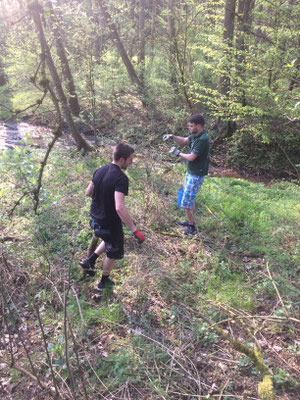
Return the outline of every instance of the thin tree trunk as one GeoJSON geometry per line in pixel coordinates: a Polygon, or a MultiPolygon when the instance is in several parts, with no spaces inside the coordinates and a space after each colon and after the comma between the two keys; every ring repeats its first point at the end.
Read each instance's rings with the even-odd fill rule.
{"type": "Polygon", "coordinates": [[[176,74],[175,61],[175,55],[176,47],[175,43],[176,39],[175,35],[175,22],[173,14],[174,0],[168,0],[168,32],[170,44],[169,49],[170,71],[170,81],[175,93],[178,94],[178,90],[176,74]]]}
{"type": "MultiPolygon", "coordinates": [[[[129,45],[128,43],[127,54],[131,60],[134,55],[134,49],[136,45],[138,38],[136,34],[136,32],[134,32],[134,36],[132,41],[131,39],[129,45]]],[[[136,17],[136,11],[135,11],[137,6],[135,2],[140,0],[130,0],[129,9],[129,17],[130,21],[135,21],[136,17]]],[[[136,31],[136,29],[133,30],[136,31]]]]}
{"type": "Polygon", "coordinates": [[[56,47],[58,56],[60,60],[62,68],[62,72],[65,80],[68,93],[69,97],[68,98],[70,109],[73,115],[78,116],[80,112],[80,108],[75,88],[74,80],[72,74],[66,54],[63,43],[61,29],[51,2],[49,0],[46,5],[50,10],[50,18],[49,18],[54,35],[55,39],[56,47]]]}
{"type": "Polygon", "coordinates": [[[2,64],[1,59],[0,62],[0,86],[4,86],[6,83],[6,79],[2,64]]]}
{"type": "Polygon", "coordinates": [[[65,118],[71,133],[77,145],[78,149],[83,149],[87,151],[93,150],[93,148],[79,133],[74,123],[71,112],[69,108],[67,100],[56,68],[51,55],[50,49],[46,41],[40,16],[42,9],[38,1],[39,0],[35,0],[27,6],[31,12],[32,16],[38,35],[42,50],[46,59],[46,62],[50,73],[57,91],[59,99],[61,103],[63,112],[65,118]]]}
{"type": "MultiPolygon", "coordinates": [[[[177,76],[184,98],[189,109],[192,114],[194,112],[194,108],[193,101],[190,96],[187,86],[186,72],[187,58],[187,17],[188,7],[184,6],[185,13],[185,19],[184,26],[185,28],[183,34],[183,48],[180,48],[176,36],[175,31],[170,33],[174,34],[172,45],[172,49],[174,52],[174,56],[176,67],[176,71],[178,67],[178,72],[177,76]]],[[[170,1],[168,5],[169,7],[173,7],[174,6],[173,1],[170,1]]],[[[171,8],[170,8],[170,12],[171,12],[171,8]]],[[[171,25],[171,29],[173,28],[171,25]]],[[[175,29],[175,24],[174,27],[175,29]]]]}
{"type": "Polygon", "coordinates": [[[240,50],[239,59],[243,63],[245,59],[244,51],[246,50],[245,43],[245,34],[249,34],[251,30],[252,18],[252,12],[254,8],[255,0],[238,0],[238,15],[237,38],[237,50],[240,50]]]}
{"type": "Polygon", "coordinates": [[[141,67],[140,78],[141,83],[144,87],[145,60],[145,42],[146,44],[145,37],[145,12],[146,0],[140,0],[139,3],[139,50],[138,63],[139,63],[141,67]]]}
{"type": "Polygon", "coordinates": [[[157,13],[157,5],[155,0],[149,0],[149,7],[151,10],[151,19],[150,38],[150,52],[149,50],[151,62],[152,64],[155,54],[154,48],[155,28],[155,24],[157,13]]]}
{"type": "MultiPolygon", "coordinates": [[[[239,0],[238,5],[238,15],[237,38],[236,43],[237,55],[236,59],[237,63],[236,67],[237,71],[238,79],[243,80],[244,79],[245,67],[245,58],[248,47],[245,43],[245,36],[250,34],[252,22],[252,13],[255,4],[255,0],[239,0]]],[[[243,89],[241,92],[241,101],[243,106],[246,106],[245,92],[243,89]]]]}
{"type": "MultiPolygon", "coordinates": [[[[296,71],[294,75],[290,81],[289,86],[289,91],[292,91],[295,87],[299,87],[300,85],[300,80],[299,76],[300,68],[300,57],[297,57],[296,61],[295,59],[295,63],[296,71]]],[[[300,38],[299,36],[298,43],[298,48],[300,48],[300,38]]]]}
{"type": "Polygon", "coordinates": [[[225,48],[225,59],[224,72],[220,79],[220,93],[228,95],[230,88],[230,78],[231,56],[231,49],[233,45],[234,24],[235,20],[235,16],[236,0],[226,0],[225,7],[224,20],[223,41],[225,48]]]}
{"type": "Polygon", "coordinates": [[[115,24],[112,21],[112,19],[105,6],[102,0],[98,0],[98,4],[102,15],[104,20],[110,31],[112,40],[114,41],[116,45],[120,55],[126,67],[129,76],[133,84],[137,86],[140,89],[142,89],[142,85],[130,60],[125,49],[121,40],[115,24]]]}
{"type": "MultiPolygon", "coordinates": [[[[231,83],[230,76],[232,65],[232,55],[234,32],[236,2],[237,0],[226,0],[225,5],[224,17],[223,42],[224,46],[223,69],[220,79],[219,84],[219,92],[223,95],[227,97],[229,95],[231,83]]],[[[220,116],[216,125],[216,128],[219,132],[219,136],[215,139],[214,144],[215,145],[223,141],[224,138],[232,136],[236,128],[236,123],[232,121],[226,119],[224,122],[220,116]]]]}
{"type": "Polygon", "coordinates": [[[96,1],[92,0],[87,0],[87,11],[88,15],[92,22],[93,26],[93,30],[92,34],[93,38],[93,53],[92,53],[95,58],[95,64],[99,64],[102,53],[104,46],[104,34],[98,32],[101,32],[102,28],[101,21],[100,23],[99,16],[96,11],[96,4],[95,6],[96,1]]]}

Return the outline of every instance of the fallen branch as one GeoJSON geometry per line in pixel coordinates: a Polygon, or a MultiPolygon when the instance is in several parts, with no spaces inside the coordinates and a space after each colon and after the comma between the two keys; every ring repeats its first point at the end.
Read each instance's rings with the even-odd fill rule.
{"type": "Polygon", "coordinates": [[[50,392],[51,396],[56,398],[56,396],[55,391],[44,382],[42,381],[30,372],[19,366],[14,363],[15,364],[11,365],[8,363],[6,363],[9,367],[14,369],[22,373],[22,374],[27,376],[33,380],[37,382],[42,389],[45,389],[50,392]]]}
{"type": "MultiPolygon", "coordinates": [[[[230,334],[221,328],[215,325],[214,328],[225,340],[229,341],[234,349],[239,352],[249,357],[255,365],[258,371],[262,374],[263,378],[262,382],[258,383],[258,392],[262,400],[275,400],[272,377],[267,366],[264,361],[263,356],[258,344],[256,343],[253,350],[246,345],[240,342],[239,340],[231,338],[230,334]]],[[[209,320],[206,316],[204,321],[208,322],[209,320]]],[[[211,320],[209,323],[212,328],[213,326],[211,320]]]]}
{"type": "Polygon", "coordinates": [[[4,236],[6,237],[0,237],[0,242],[4,242],[9,241],[18,242],[22,241],[21,239],[14,237],[8,236],[4,236]]]}
{"type": "MultiPolygon", "coordinates": [[[[262,352],[259,345],[257,341],[256,342],[253,349],[242,343],[238,340],[231,337],[229,333],[212,322],[209,318],[198,312],[197,315],[202,319],[209,324],[209,326],[216,330],[219,335],[224,339],[230,343],[234,350],[238,351],[240,353],[244,354],[250,358],[256,367],[258,371],[262,374],[263,378],[262,382],[258,383],[258,392],[262,400],[275,400],[272,378],[271,374],[267,366],[264,361],[262,352]]],[[[242,318],[247,319],[247,315],[242,318]]],[[[229,311],[224,308],[224,311],[229,311]]]]}

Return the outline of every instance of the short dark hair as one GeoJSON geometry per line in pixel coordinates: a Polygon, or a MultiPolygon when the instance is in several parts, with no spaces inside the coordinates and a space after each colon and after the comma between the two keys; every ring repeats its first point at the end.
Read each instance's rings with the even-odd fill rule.
{"type": "Polygon", "coordinates": [[[192,115],[192,116],[188,118],[188,122],[191,123],[195,123],[197,126],[198,124],[203,126],[205,125],[205,121],[203,115],[199,114],[196,114],[192,115]]]}
{"type": "Polygon", "coordinates": [[[121,157],[122,158],[125,160],[133,153],[134,153],[134,149],[129,145],[125,143],[122,142],[115,146],[113,153],[113,160],[115,161],[119,161],[121,157]]]}

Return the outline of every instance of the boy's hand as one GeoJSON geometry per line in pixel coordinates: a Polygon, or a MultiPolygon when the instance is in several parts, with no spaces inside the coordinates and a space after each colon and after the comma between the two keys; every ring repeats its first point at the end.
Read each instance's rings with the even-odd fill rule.
{"type": "Polygon", "coordinates": [[[180,151],[175,147],[171,147],[171,150],[170,148],[169,153],[175,155],[175,156],[179,156],[180,151]]]}
{"type": "Polygon", "coordinates": [[[166,141],[170,139],[175,135],[172,134],[167,134],[163,136],[163,141],[166,141]]]}
{"type": "Polygon", "coordinates": [[[142,232],[141,233],[138,229],[134,232],[133,233],[133,234],[137,240],[139,244],[143,243],[145,241],[145,237],[142,232]]]}

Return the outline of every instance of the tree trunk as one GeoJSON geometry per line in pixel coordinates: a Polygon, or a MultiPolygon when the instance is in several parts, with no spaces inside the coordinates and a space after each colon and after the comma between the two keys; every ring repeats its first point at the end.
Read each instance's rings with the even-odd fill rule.
{"type": "Polygon", "coordinates": [[[95,58],[96,65],[100,63],[100,59],[103,51],[104,45],[104,34],[100,34],[99,31],[101,32],[102,28],[102,27],[101,23],[99,19],[99,15],[97,14],[96,9],[95,0],[87,0],[87,11],[88,15],[92,22],[93,26],[93,34],[92,32],[93,40],[93,55],[95,58]]]}
{"type": "Polygon", "coordinates": [[[233,38],[234,28],[235,16],[236,0],[226,0],[225,7],[224,22],[223,39],[224,43],[228,44],[230,46],[234,45],[233,44],[233,38]]]}
{"type": "Polygon", "coordinates": [[[137,86],[140,89],[142,89],[142,85],[130,60],[125,49],[118,33],[117,29],[115,25],[112,21],[112,19],[105,6],[102,0],[98,0],[98,4],[102,15],[104,20],[110,31],[112,40],[114,41],[116,45],[120,55],[126,67],[129,76],[133,84],[137,86]]]}
{"type": "Polygon", "coordinates": [[[176,76],[175,59],[175,55],[176,47],[175,43],[176,39],[175,35],[175,22],[173,14],[174,0],[168,0],[168,32],[170,44],[169,49],[170,71],[170,81],[175,93],[179,94],[178,93],[178,89],[176,76]]]}
{"type": "MultiPolygon", "coordinates": [[[[230,78],[233,58],[232,54],[234,34],[235,13],[236,5],[236,0],[226,0],[225,5],[223,31],[224,56],[223,59],[223,70],[221,74],[219,85],[219,92],[223,95],[227,97],[229,95],[230,91],[231,82],[230,78]]],[[[219,132],[218,136],[214,141],[213,145],[217,145],[218,143],[222,142],[224,138],[232,136],[236,128],[236,123],[227,119],[224,121],[220,116],[216,125],[216,128],[219,132]]]]}
{"type": "Polygon", "coordinates": [[[146,44],[145,37],[145,12],[146,0],[140,0],[139,3],[139,49],[138,62],[141,68],[140,77],[141,84],[144,86],[145,61],[145,42],[146,44]]]}
{"type": "Polygon", "coordinates": [[[245,44],[245,35],[246,35],[251,33],[252,19],[252,13],[255,4],[255,0],[239,0],[238,5],[238,16],[237,39],[237,50],[241,50],[241,54],[239,55],[240,59],[243,63],[245,59],[245,55],[244,53],[246,49],[245,44]]]}
{"type": "MultiPolygon", "coordinates": [[[[244,80],[245,66],[245,60],[246,52],[248,48],[245,44],[245,36],[249,35],[251,30],[252,20],[252,13],[255,4],[255,0],[239,0],[238,5],[238,15],[237,38],[236,43],[237,55],[236,60],[237,62],[236,67],[237,71],[237,75],[240,80],[244,80]]],[[[243,89],[241,92],[241,101],[243,106],[247,105],[246,104],[245,93],[243,89]]]]}
{"type": "MultiPolygon", "coordinates": [[[[175,29],[175,24],[170,20],[171,26],[168,28],[171,29],[170,33],[174,36],[172,42],[172,46],[171,51],[174,51],[174,66],[177,78],[185,100],[187,106],[192,114],[194,113],[194,106],[193,101],[190,96],[188,87],[187,86],[186,70],[187,63],[187,43],[188,39],[187,26],[188,9],[187,5],[183,5],[183,9],[185,10],[185,20],[183,24],[182,33],[183,37],[179,40],[177,40],[175,29]],[[182,45],[180,45],[180,41],[182,41],[182,45]],[[174,27],[174,33],[172,30],[174,27]]],[[[172,13],[174,9],[174,1],[168,1],[169,12],[172,13]]]]}
{"type": "Polygon", "coordinates": [[[68,105],[67,99],[64,92],[57,70],[53,61],[50,50],[45,37],[41,20],[40,16],[40,12],[42,12],[42,9],[38,1],[39,0],[35,0],[27,6],[30,10],[38,35],[42,51],[46,59],[46,62],[50,73],[57,91],[59,99],[61,103],[63,112],[65,118],[71,133],[79,149],[83,149],[87,151],[93,150],[93,148],[79,133],[74,123],[71,112],[68,105]]]}
{"type": "Polygon", "coordinates": [[[60,60],[62,68],[62,72],[65,80],[68,93],[69,97],[68,98],[70,109],[73,115],[78,116],[80,112],[80,108],[76,92],[73,78],[67,57],[65,51],[62,38],[61,27],[59,26],[59,22],[56,15],[51,2],[49,0],[46,5],[50,10],[50,22],[52,30],[54,34],[56,46],[57,54],[60,60]]]}
{"type": "Polygon", "coordinates": [[[151,17],[150,36],[150,47],[149,54],[152,64],[155,54],[154,45],[155,39],[154,41],[155,35],[155,23],[157,15],[157,5],[155,0],[149,0],[149,7],[151,11],[151,17]]]}
{"type": "Polygon", "coordinates": [[[0,59],[0,86],[4,86],[6,84],[6,80],[5,73],[4,74],[2,63],[0,59]]]}
{"type": "MultiPolygon", "coordinates": [[[[296,57],[298,58],[295,61],[295,65],[296,71],[294,75],[290,81],[289,86],[289,91],[292,91],[295,87],[299,87],[300,85],[299,73],[300,71],[300,57],[296,57]]],[[[298,43],[298,48],[300,48],[300,38],[299,36],[298,43]]]]}
{"type": "Polygon", "coordinates": [[[223,37],[223,41],[225,49],[225,58],[224,71],[220,79],[220,94],[228,95],[230,88],[230,80],[231,58],[231,49],[233,45],[233,41],[234,27],[235,16],[236,0],[226,0],[225,5],[224,22],[223,37]]]}

